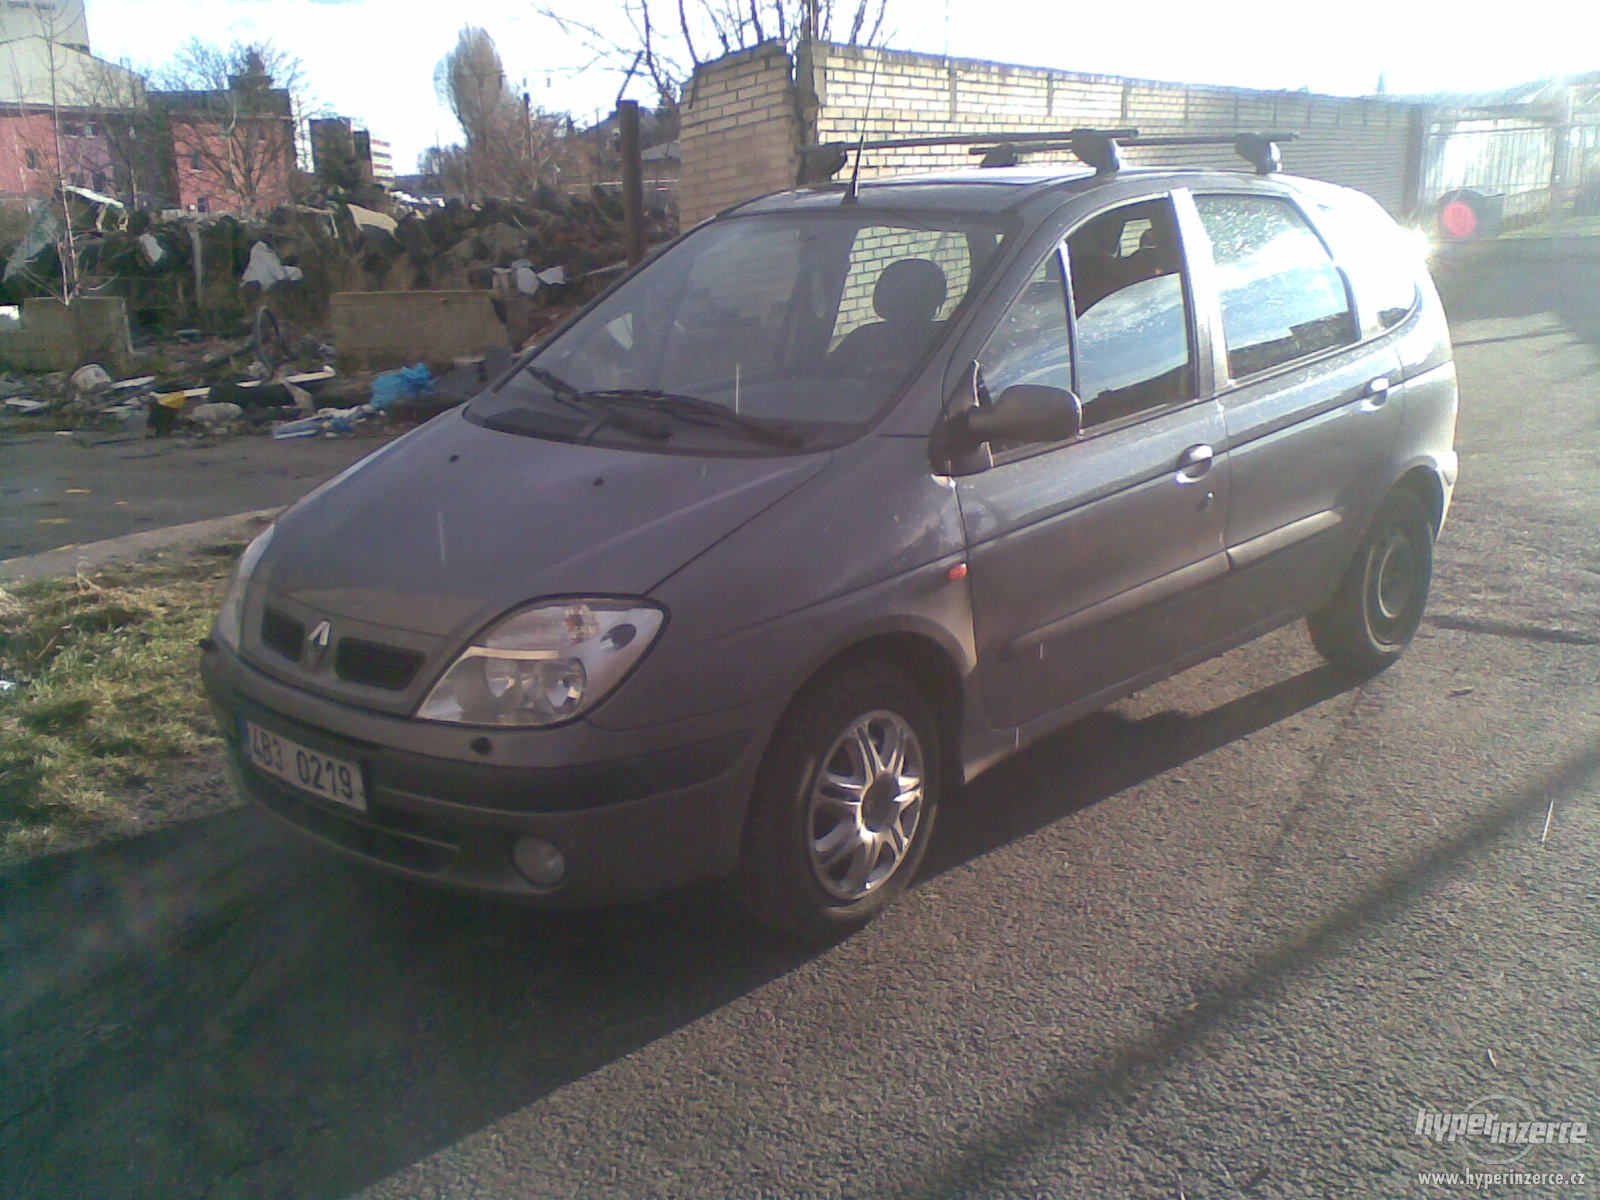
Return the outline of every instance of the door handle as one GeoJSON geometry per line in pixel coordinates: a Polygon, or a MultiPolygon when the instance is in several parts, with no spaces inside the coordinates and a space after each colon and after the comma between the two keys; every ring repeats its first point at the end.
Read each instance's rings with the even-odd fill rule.
{"type": "Polygon", "coordinates": [[[1214,458],[1214,448],[1208,444],[1198,444],[1188,448],[1180,455],[1175,480],[1180,485],[1196,483],[1210,471],[1214,458]]]}
{"type": "Polygon", "coordinates": [[[1362,407],[1367,411],[1373,411],[1382,407],[1388,398],[1391,384],[1387,377],[1380,376],[1369,381],[1363,390],[1362,397],[1363,402],[1362,407]]]}

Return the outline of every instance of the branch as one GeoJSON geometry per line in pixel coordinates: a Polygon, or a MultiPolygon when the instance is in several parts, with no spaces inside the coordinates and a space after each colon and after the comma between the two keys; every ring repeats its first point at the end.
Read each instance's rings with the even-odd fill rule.
{"type": "Polygon", "coordinates": [[[697,68],[700,64],[700,60],[693,43],[687,18],[684,0],[678,0],[677,7],[682,35],[692,63],[697,68]]]}

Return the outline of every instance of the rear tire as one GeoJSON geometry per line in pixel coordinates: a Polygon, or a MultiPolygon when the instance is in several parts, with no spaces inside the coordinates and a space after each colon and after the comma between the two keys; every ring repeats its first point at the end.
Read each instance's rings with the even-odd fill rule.
{"type": "Polygon", "coordinates": [[[1420,625],[1431,580],[1434,526],[1419,500],[1409,492],[1396,491],[1384,499],[1330,603],[1307,618],[1308,630],[1317,649],[1330,664],[1357,676],[1373,675],[1398,660],[1420,625]]]}
{"type": "Polygon", "coordinates": [[[747,819],[743,849],[733,885],[738,901],[760,922],[809,941],[831,940],[864,926],[906,888],[925,852],[933,828],[942,765],[937,725],[926,699],[903,673],[882,660],[862,659],[820,677],[799,694],[777,728],[757,778],[747,819]]]}

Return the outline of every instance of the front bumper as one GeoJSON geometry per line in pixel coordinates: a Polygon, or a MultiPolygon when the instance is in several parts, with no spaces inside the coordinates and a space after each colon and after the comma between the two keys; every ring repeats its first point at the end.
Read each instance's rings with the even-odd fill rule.
{"type": "Polygon", "coordinates": [[[393,874],[451,888],[521,899],[547,907],[583,907],[633,899],[730,874],[737,862],[747,801],[764,741],[782,708],[778,701],[646,731],[611,732],[581,722],[557,729],[521,731],[464,729],[460,744],[491,744],[487,762],[410,751],[422,723],[340,705],[298,691],[256,670],[215,644],[202,656],[202,678],[226,745],[231,775],[243,794],[304,835],[393,874]],[[243,718],[313,750],[358,764],[365,784],[367,810],[359,811],[303,791],[254,767],[240,739],[243,718]],[[568,865],[555,887],[537,887],[515,869],[511,846],[524,835],[555,845],[568,865]]]}

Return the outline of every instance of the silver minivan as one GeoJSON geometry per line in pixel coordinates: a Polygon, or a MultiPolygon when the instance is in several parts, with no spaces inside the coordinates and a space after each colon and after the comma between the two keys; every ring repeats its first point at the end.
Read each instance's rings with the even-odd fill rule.
{"type": "Polygon", "coordinates": [[[1319,651],[1351,674],[1376,672],[1398,657],[1418,627],[1456,472],[1456,376],[1444,316],[1420,256],[1376,203],[1358,192],[1276,174],[1004,167],[796,190],[740,205],[697,227],[626,277],[472,400],[389,445],[289,509],[245,551],[203,655],[203,677],[243,793],[320,842],[412,879],[562,906],[602,904],[722,878],[756,917],[801,936],[826,937],[860,926],[907,886],[929,842],[941,796],[1022,747],[1132,691],[1303,616],[1319,651]]]}

